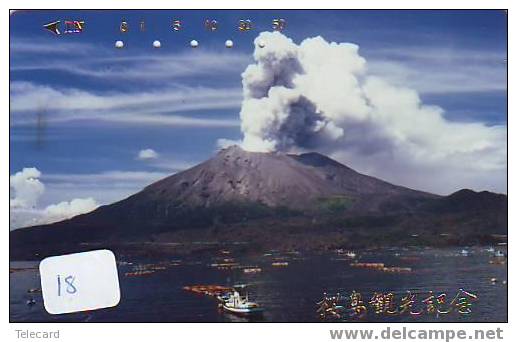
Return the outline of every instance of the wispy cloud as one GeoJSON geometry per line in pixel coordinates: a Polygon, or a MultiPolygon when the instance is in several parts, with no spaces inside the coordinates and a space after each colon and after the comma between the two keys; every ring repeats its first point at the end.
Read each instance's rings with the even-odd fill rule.
{"type": "Polygon", "coordinates": [[[85,55],[89,55],[99,49],[93,45],[88,43],[83,43],[67,41],[66,42],[62,41],[52,40],[50,43],[49,40],[21,38],[17,37],[16,39],[11,39],[9,47],[10,47],[10,52],[12,56],[22,54],[26,56],[29,54],[40,55],[44,54],[56,56],[56,53],[68,53],[73,52],[73,54],[78,56],[85,55]]]}
{"type": "Polygon", "coordinates": [[[412,48],[382,49],[367,51],[368,58],[368,70],[373,74],[384,77],[394,84],[413,88],[423,94],[467,93],[486,92],[503,92],[507,90],[507,73],[506,54],[502,52],[473,50],[465,50],[450,48],[416,48],[412,48]]]}
{"type": "Polygon", "coordinates": [[[88,43],[47,41],[39,39],[16,39],[11,42],[11,71],[36,71],[63,72],[86,78],[103,85],[110,84],[110,90],[100,92],[90,85],[85,88],[79,86],[68,88],[51,85],[20,81],[11,82],[10,91],[11,125],[34,124],[34,113],[45,113],[42,117],[46,123],[83,120],[135,125],[160,125],[190,127],[238,127],[237,113],[242,99],[239,74],[250,61],[250,56],[234,51],[217,51],[198,49],[174,54],[162,49],[151,53],[131,52],[88,43]],[[42,56],[74,51],[74,58],[68,59],[66,63],[42,56]],[[227,110],[229,115],[222,117],[209,112],[227,110]],[[187,112],[206,111],[202,117],[187,114],[187,112]],[[228,81],[232,74],[235,79],[233,83],[228,81]],[[233,113],[235,119],[229,119],[233,113]]]}
{"type": "Polygon", "coordinates": [[[162,171],[171,173],[172,172],[178,172],[192,167],[197,163],[182,160],[178,160],[170,157],[165,156],[161,156],[161,158],[148,161],[149,166],[162,171]]]}
{"type": "Polygon", "coordinates": [[[41,205],[49,205],[69,200],[71,196],[78,198],[92,198],[101,205],[108,204],[121,200],[136,193],[156,181],[175,173],[175,171],[170,170],[161,172],[155,171],[135,171],[113,170],[98,173],[78,174],[44,174],[42,181],[46,186],[46,191],[45,196],[41,200],[41,205]]]}
{"type": "Polygon", "coordinates": [[[114,170],[97,173],[71,174],[44,174],[41,179],[47,184],[52,184],[56,187],[62,187],[66,188],[73,187],[105,187],[107,183],[113,187],[144,186],[169,175],[168,173],[162,172],[132,171],[114,170]]]}
{"type": "Polygon", "coordinates": [[[237,52],[223,52],[197,49],[174,54],[164,51],[154,51],[150,54],[136,53],[96,46],[86,43],[76,43],[72,42],[51,44],[47,42],[24,40],[25,41],[11,43],[11,56],[18,57],[12,59],[10,71],[32,71],[36,70],[64,72],[84,77],[101,79],[107,82],[118,82],[122,80],[127,80],[151,82],[160,82],[193,76],[225,74],[232,73],[239,75],[234,71],[244,69],[251,61],[251,56],[237,52]],[[44,59],[38,58],[43,54],[68,53],[74,50],[74,58],[64,63],[50,59],[44,59]]]}
{"type": "Polygon", "coordinates": [[[153,90],[155,91],[125,93],[121,92],[113,92],[98,94],[84,90],[71,88],[67,89],[60,89],[44,85],[40,85],[28,82],[12,82],[10,88],[10,96],[11,122],[14,126],[33,123],[34,119],[33,113],[46,113],[45,122],[65,122],[77,120],[94,120],[136,124],[206,127],[235,127],[240,126],[238,120],[215,117],[192,117],[172,114],[195,111],[223,109],[237,111],[240,105],[241,99],[241,90],[232,88],[213,89],[209,88],[191,88],[187,87],[153,90]]]}

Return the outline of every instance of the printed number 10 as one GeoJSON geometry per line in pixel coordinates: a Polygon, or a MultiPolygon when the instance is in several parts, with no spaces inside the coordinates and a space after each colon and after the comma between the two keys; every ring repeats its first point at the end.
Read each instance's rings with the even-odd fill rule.
{"type": "MultiPolygon", "coordinates": [[[[77,292],[77,288],[74,286],[73,282],[75,281],[75,277],[71,275],[70,275],[63,279],[66,284],[66,292],[70,294],[74,294],[77,292]]],[[[61,284],[61,279],[60,275],[57,275],[58,292],[58,296],[61,296],[61,288],[62,282],[61,284]]]]}

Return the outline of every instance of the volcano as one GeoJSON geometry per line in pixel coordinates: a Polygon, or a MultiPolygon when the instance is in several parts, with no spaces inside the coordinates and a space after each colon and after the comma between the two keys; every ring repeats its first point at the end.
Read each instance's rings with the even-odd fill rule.
{"type": "Polygon", "coordinates": [[[420,244],[458,244],[491,243],[495,238],[507,234],[507,199],[505,195],[464,189],[447,196],[441,196],[396,185],[362,174],[319,153],[307,153],[296,155],[276,152],[268,153],[248,152],[235,145],[220,151],[212,158],[196,166],[153,183],[134,195],[113,204],[102,206],[92,212],[56,223],[19,229],[10,233],[11,258],[29,258],[83,250],[92,245],[110,247],[155,245],[171,243],[190,244],[201,241],[211,241],[217,243],[240,243],[257,248],[293,248],[324,249],[348,246],[372,246],[420,244]]]}

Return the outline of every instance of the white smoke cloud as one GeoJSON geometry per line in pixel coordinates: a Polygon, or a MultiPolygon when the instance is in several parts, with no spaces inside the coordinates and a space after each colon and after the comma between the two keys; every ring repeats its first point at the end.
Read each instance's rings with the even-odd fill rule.
{"type": "Polygon", "coordinates": [[[64,201],[57,204],[50,205],[45,208],[43,212],[43,218],[41,221],[45,223],[51,223],[71,218],[77,215],[87,213],[94,210],[99,206],[97,202],[92,198],[78,198],[70,201],[64,201]]]}
{"type": "Polygon", "coordinates": [[[10,176],[9,181],[10,186],[13,196],[10,200],[10,208],[17,208],[24,209],[34,207],[38,200],[45,190],[45,186],[39,179],[41,173],[37,168],[32,167],[28,168],[24,168],[20,171],[10,176]]]}
{"type": "Polygon", "coordinates": [[[216,142],[216,150],[226,149],[227,148],[233,145],[241,145],[243,141],[239,140],[235,140],[223,138],[219,138],[216,142]]]}
{"type": "Polygon", "coordinates": [[[10,229],[33,225],[51,223],[70,218],[77,215],[89,212],[95,209],[100,205],[92,198],[77,198],[70,201],[65,201],[55,204],[48,205],[42,209],[37,207],[39,200],[45,193],[45,185],[41,182],[40,178],[42,174],[37,168],[31,167],[29,168],[24,168],[20,171],[10,176],[10,186],[13,196],[10,200],[10,229]]]}
{"type": "Polygon", "coordinates": [[[240,114],[243,136],[242,147],[251,151],[283,151],[296,152],[314,150],[327,154],[363,172],[400,184],[438,193],[449,193],[464,187],[506,192],[506,126],[488,126],[482,123],[469,123],[453,122],[445,119],[443,108],[423,104],[417,92],[413,89],[394,86],[381,78],[369,75],[366,60],[359,55],[359,46],[348,43],[330,43],[319,37],[305,39],[298,45],[279,32],[262,32],[255,41],[254,64],[249,65],[242,75],[244,97],[240,114]]]}
{"type": "Polygon", "coordinates": [[[152,149],[147,148],[149,149],[144,149],[139,151],[138,156],[137,158],[140,160],[145,160],[154,159],[158,158],[159,154],[155,151],[152,149]]]}

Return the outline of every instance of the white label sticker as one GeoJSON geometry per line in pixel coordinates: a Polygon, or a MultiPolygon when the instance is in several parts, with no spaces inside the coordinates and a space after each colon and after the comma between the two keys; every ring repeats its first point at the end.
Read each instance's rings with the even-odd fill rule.
{"type": "Polygon", "coordinates": [[[45,309],[51,314],[59,314],[98,309],[116,306],[120,300],[120,291],[115,256],[110,250],[97,250],[93,251],[57,256],[49,257],[42,260],[39,266],[42,292],[45,309]]]}

